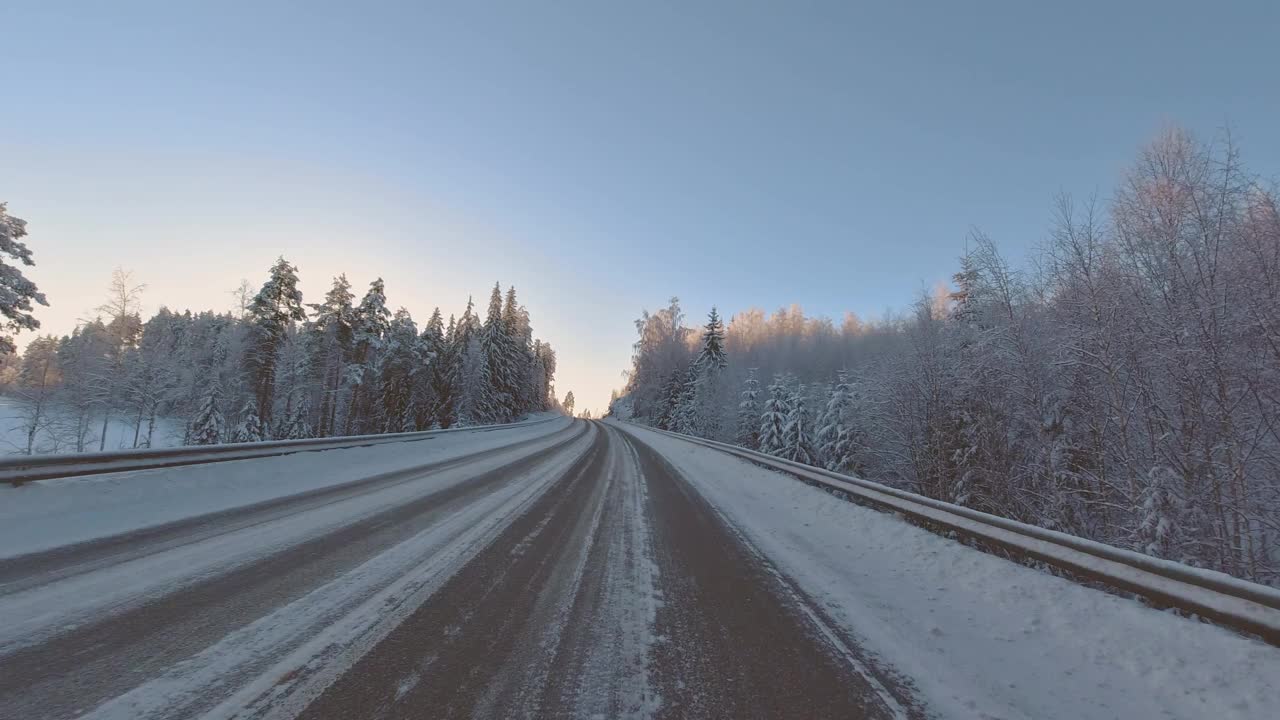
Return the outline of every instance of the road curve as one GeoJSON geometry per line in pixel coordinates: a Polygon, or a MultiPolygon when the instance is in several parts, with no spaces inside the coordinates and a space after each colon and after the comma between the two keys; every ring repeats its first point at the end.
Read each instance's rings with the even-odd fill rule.
{"type": "Polygon", "coordinates": [[[133,564],[143,571],[172,553],[194,555],[256,532],[265,537],[311,516],[338,517],[253,558],[103,610],[99,616],[0,645],[0,717],[47,718],[245,717],[264,718],[707,718],[718,717],[895,718],[924,717],[908,690],[863,655],[786,576],[775,569],[654,449],[609,423],[579,423],[553,436],[384,477],[122,538],[0,564],[0,613],[40,612],[21,598],[83,583],[133,564]],[[412,491],[430,478],[431,491],[412,491]]]}

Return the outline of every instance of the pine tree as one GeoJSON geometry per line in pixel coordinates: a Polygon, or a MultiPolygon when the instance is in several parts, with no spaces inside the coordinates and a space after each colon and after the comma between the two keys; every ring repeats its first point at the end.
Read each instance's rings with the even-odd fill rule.
{"type": "Polygon", "coordinates": [[[738,407],[737,430],[735,438],[735,443],[745,448],[755,450],[760,447],[760,441],[761,415],[759,403],[760,386],[756,376],[757,370],[751,367],[745,380],[738,407]]]}
{"type": "Polygon", "coordinates": [[[311,305],[314,317],[308,329],[308,347],[312,375],[318,387],[319,406],[316,436],[325,437],[335,434],[339,427],[338,409],[342,406],[341,397],[347,364],[351,357],[354,336],[355,314],[350,284],[344,274],[336,277],[322,304],[311,305]]]}
{"type": "Polygon", "coordinates": [[[210,445],[220,443],[225,433],[225,420],[220,408],[221,400],[221,383],[214,377],[209,383],[208,388],[195,415],[192,419],[189,434],[189,442],[193,445],[210,445]]]}
{"type": "Polygon", "coordinates": [[[232,433],[230,441],[234,443],[259,442],[265,440],[265,433],[261,421],[255,399],[251,395],[246,401],[241,413],[241,420],[232,433]]]}
{"type": "Polygon", "coordinates": [[[790,393],[782,375],[775,375],[773,382],[769,387],[770,397],[766,402],[763,414],[760,419],[759,442],[758,448],[761,452],[773,455],[780,455],[784,448],[784,438],[790,412],[790,393]]]}
{"type": "Polygon", "coordinates": [[[45,295],[37,290],[37,286],[23,275],[19,268],[4,262],[5,255],[25,266],[33,266],[32,251],[20,240],[27,235],[26,221],[7,214],[7,204],[0,201],[0,356],[11,354],[16,348],[12,338],[7,333],[38,329],[41,323],[32,315],[33,303],[48,306],[45,295]]]}
{"type": "Polygon", "coordinates": [[[815,464],[815,459],[812,444],[812,434],[811,421],[806,408],[806,388],[801,384],[792,397],[783,434],[782,448],[779,454],[786,459],[806,464],[815,464]]]}
{"type": "Polygon", "coordinates": [[[249,337],[244,359],[245,374],[258,407],[263,427],[270,427],[274,402],[277,360],[286,335],[293,322],[306,320],[295,267],[281,257],[271,269],[269,278],[249,306],[249,337]]]}
{"type": "Polygon", "coordinates": [[[347,369],[348,383],[351,389],[346,427],[347,434],[357,435],[366,433],[377,426],[373,418],[374,390],[376,386],[376,364],[390,325],[391,313],[386,306],[385,288],[382,278],[377,278],[372,283],[355,312],[352,359],[347,369]]]}

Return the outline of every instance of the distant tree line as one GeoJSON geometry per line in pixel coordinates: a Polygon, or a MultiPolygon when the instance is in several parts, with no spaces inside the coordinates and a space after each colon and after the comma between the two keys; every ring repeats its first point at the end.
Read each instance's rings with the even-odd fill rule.
{"type": "Polygon", "coordinates": [[[734,316],[725,328],[714,310],[700,331],[687,328],[678,301],[640,319],[628,383],[610,409],[616,415],[864,477],[961,505],[1273,585],[1280,585],[1280,221],[1275,190],[1244,169],[1230,140],[1212,147],[1172,130],[1143,151],[1107,204],[1080,207],[1064,196],[1056,205],[1056,223],[1029,269],[1012,268],[985,235],[973,233],[951,288],[922,296],[908,313],[866,324],[850,314],[840,327],[791,307],[768,315],[755,309],[734,316]]]}
{"type": "MultiPolygon", "coordinates": [[[[534,339],[528,311],[518,302],[515,289],[494,285],[485,316],[478,315],[470,299],[462,316],[444,321],[438,307],[420,329],[406,309],[389,310],[382,279],[373,281],[358,303],[346,276],[338,276],[320,303],[304,304],[295,267],[281,257],[270,269],[266,282],[255,293],[246,282],[238,291],[238,312],[175,312],[163,307],[145,322],[138,313],[143,286],[122,270],[114,274],[108,301],[69,335],[34,337],[20,357],[12,353],[12,344],[0,348],[0,379],[5,393],[19,401],[23,434],[20,452],[107,450],[107,424],[124,423],[132,429],[132,447],[151,447],[159,418],[177,419],[184,426],[182,443],[194,445],[409,431],[508,422],[524,414],[558,407],[554,397],[555,353],[547,343],[534,339]]],[[[38,329],[38,323],[17,311],[30,311],[30,302],[5,315],[23,329],[38,329]]],[[[26,226],[0,212],[0,228],[26,226]]],[[[27,297],[43,302],[32,285],[27,297]]]]}

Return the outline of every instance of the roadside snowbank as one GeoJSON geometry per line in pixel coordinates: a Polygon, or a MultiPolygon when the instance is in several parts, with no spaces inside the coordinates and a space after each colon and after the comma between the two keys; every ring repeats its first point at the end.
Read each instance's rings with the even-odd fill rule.
{"type": "Polygon", "coordinates": [[[357,448],[300,453],[287,456],[34,482],[15,487],[0,484],[0,559],[103,537],[348,482],[375,475],[447,459],[550,434],[567,427],[569,418],[542,423],[446,434],[419,441],[357,448]]]}
{"type": "Polygon", "coordinates": [[[711,450],[627,424],[624,428],[666,457],[763,555],[818,602],[867,650],[915,684],[924,702],[942,718],[1269,718],[1280,704],[1280,649],[999,559],[925,531],[889,515],[842,501],[793,479],[711,450]]]}

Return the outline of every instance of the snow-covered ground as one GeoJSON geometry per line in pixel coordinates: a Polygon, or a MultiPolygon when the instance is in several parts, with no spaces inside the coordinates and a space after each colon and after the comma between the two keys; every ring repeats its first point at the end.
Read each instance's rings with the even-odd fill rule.
{"type": "MultiPolygon", "coordinates": [[[[410,614],[505,527],[536,500],[568,466],[590,447],[590,432],[571,443],[568,450],[533,468],[521,482],[507,485],[292,602],[248,624],[165,673],[94,709],[91,716],[103,719],[163,718],[183,713],[230,690],[236,690],[213,709],[195,711],[199,716],[213,718],[260,717],[291,717],[410,614]],[[253,679],[239,687],[245,667],[252,668],[253,679]]],[[[499,450],[489,462],[495,462],[502,454],[499,450]]],[[[460,474],[476,472],[473,466],[460,474]]]]}
{"type": "Polygon", "coordinates": [[[928,532],[889,515],[835,499],[827,493],[780,474],[637,426],[621,426],[664,455],[761,555],[820,604],[861,646],[913,683],[932,711],[945,718],[1190,718],[1270,718],[1280,705],[1280,650],[1214,626],[1194,622],[991,556],[928,532]]]}
{"type": "MultiPolygon", "coordinates": [[[[54,406],[36,434],[35,451],[42,454],[74,452],[74,417],[64,409],[54,406]]],[[[27,441],[26,418],[24,405],[15,398],[0,395],[0,454],[25,452],[27,441]]],[[[134,448],[135,420],[122,415],[109,418],[104,449],[108,451],[134,448]]],[[[181,421],[171,418],[156,418],[156,425],[152,437],[152,447],[174,447],[182,444],[184,426],[181,421]]],[[[102,434],[102,417],[96,417],[91,424],[86,444],[88,450],[97,451],[102,434]]],[[[145,436],[147,429],[145,420],[140,433],[145,436]]]]}
{"type": "Polygon", "coordinates": [[[567,427],[568,417],[496,430],[460,431],[418,441],[357,448],[300,453],[279,457],[31,482],[18,487],[0,485],[0,557],[8,557],[107,536],[254,503],[464,455],[505,444],[547,435],[567,427]]]}
{"type": "MultiPolygon", "coordinates": [[[[570,423],[568,419],[494,432],[452,433],[431,452],[424,443],[407,443],[394,453],[390,445],[310,453],[253,461],[252,473],[235,471],[219,477],[185,477],[169,482],[178,470],[206,470],[233,463],[132,473],[134,482],[77,484],[74,480],[34,483],[15,490],[44,485],[50,494],[68,491],[65,503],[19,503],[14,510],[0,499],[0,544],[18,540],[22,529],[36,530],[23,514],[40,509],[49,523],[64,529],[78,521],[93,523],[94,505],[110,503],[117,532],[149,526],[157,516],[168,521],[193,508],[189,495],[200,509],[214,509],[215,504],[232,507],[402,468],[489,450],[472,462],[308,510],[274,522],[254,524],[195,543],[176,546],[0,598],[0,614],[15,620],[0,624],[0,654],[40,642],[51,635],[172,592],[177,588],[213,577],[393,507],[400,506],[555,444],[563,436],[551,437],[570,423]],[[153,496],[123,491],[149,482],[158,492],[153,496]],[[370,449],[392,457],[379,464],[371,464],[370,449]],[[268,477],[260,473],[267,462],[277,466],[268,477]],[[515,449],[511,444],[528,438],[536,442],[515,449]],[[128,512],[131,499],[144,509],[138,513],[128,512]],[[265,490],[256,490],[254,480],[264,480],[265,490]],[[95,486],[93,491],[81,494],[77,489],[95,486]],[[66,513],[48,511],[61,506],[66,513]]],[[[488,498],[463,512],[474,523],[495,500],[488,498]]],[[[514,497],[506,490],[493,494],[495,498],[514,497]]],[[[584,448],[588,441],[581,439],[576,444],[584,448]]]]}

